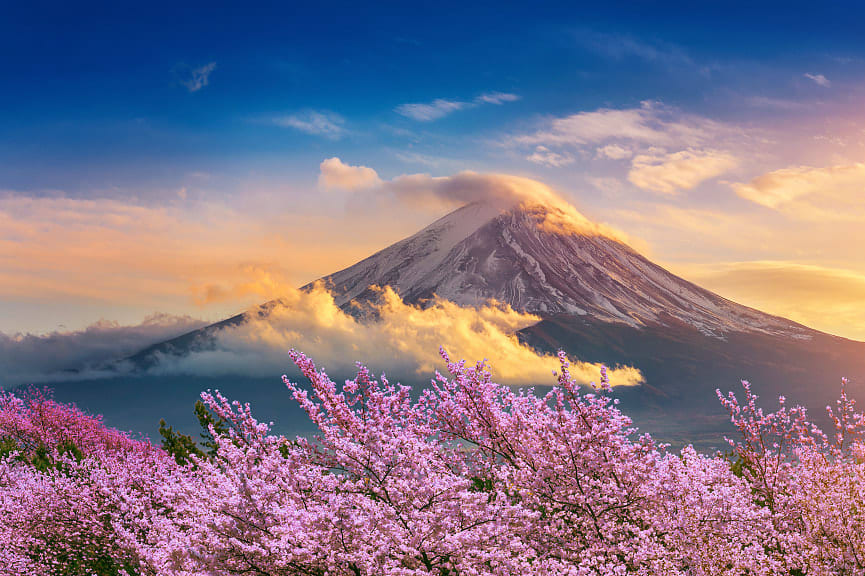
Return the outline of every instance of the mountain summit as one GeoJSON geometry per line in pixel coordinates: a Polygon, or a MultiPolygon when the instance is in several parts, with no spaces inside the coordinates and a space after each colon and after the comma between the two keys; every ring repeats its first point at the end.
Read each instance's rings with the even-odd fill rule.
{"type": "MultiPolygon", "coordinates": [[[[616,391],[640,426],[669,440],[693,442],[704,447],[721,448],[728,420],[718,406],[714,389],[731,390],[744,378],[752,380],[754,390],[770,399],[782,394],[817,411],[837,397],[840,376],[851,377],[851,392],[861,391],[865,376],[865,344],[832,336],[730,301],[672,274],[635,251],[619,233],[589,221],[557,197],[546,203],[523,197],[508,202],[475,200],[443,217],[418,232],[345,269],[321,279],[342,309],[363,314],[382,292],[376,287],[391,286],[406,302],[422,306],[434,296],[470,307],[492,299],[541,318],[540,322],[517,332],[521,341],[548,354],[562,349],[574,358],[638,368],[645,378],[643,385],[616,391]]],[[[164,356],[180,356],[212,346],[221,328],[239,325],[253,318],[266,320],[282,303],[276,300],[213,325],[144,350],[129,359],[140,368],[154,367],[164,356]]]]}
{"type": "Polygon", "coordinates": [[[436,295],[464,306],[477,306],[491,299],[507,304],[517,310],[543,316],[571,315],[639,328],[650,325],[686,324],[706,335],[721,337],[730,332],[764,333],[795,338],[811,338],[811,331],[799,324],[734,303],[674,275],[642,256],[613,234],[597,226],[589,226],[560,207],[524,202],[504,208],[495,203],[475,202],[455,210],[414,235],[392,245],[350,267],[323,278],[339,305],[375,299],[377,292],[369,287],[390,285],[409,303],[420,303],[436,295]]]}

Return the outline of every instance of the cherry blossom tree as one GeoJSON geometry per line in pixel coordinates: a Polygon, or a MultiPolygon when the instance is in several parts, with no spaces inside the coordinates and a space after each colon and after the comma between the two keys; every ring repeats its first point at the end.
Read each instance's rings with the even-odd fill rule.
{"type": "Polygon", "coordinates": [[[740,436],[730,441],[735,460],[686,448],[676,453],[636,430],[614,400],[604,370],[597,385],[580,388],[570,376],[568,359],[561,353],[556,385],[540,395],[533,389],[516,390],[495,383],[488,365],[452,361],[442,350],[447,369],[418,394],[359,365],[357,375],[339,386],[307,356],[291,351],[291,357],[309,383],[303,386],[283,377],[289,392],[319,430],[315,436],[290,438],[270,433],[270,425],[255,420],[249,405],[232,402],[216,392],[203,393],[195,411],[205,428],[204,446],[162,424],[163,448],[104,426],[100,420],[34,391],[21,395],[0,393],[0,574],[115,575],[431,575],[444,576],[483,575],[802,575],[861,574],[865,565],[865,468],[864,420],[843,385],[840,399],[830,413],[835,430],[824,435],[801,407],[788,407],[783,397],[778,411],[764,413],[746,382],[743,397],[718,394],[740,436]]]}

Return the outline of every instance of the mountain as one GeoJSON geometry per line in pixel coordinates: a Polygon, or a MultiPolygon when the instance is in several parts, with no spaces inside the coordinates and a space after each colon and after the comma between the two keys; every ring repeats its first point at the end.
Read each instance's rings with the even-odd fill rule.
{"type": "MultiPolygon", "coordinates": [[[[538,349],[551,352],[560,348],[582,360],[637,366],[647,379],[641,387],[618,391],[626,410],[644,427],[674,441],[695,441],[706,446],[720,446],[726,422],[713,390],[737,390],[739,380],[746,378],[770,401],[781,393],[818,411],[837,396],[840,376],[852,377],[855,385],[865,380],[865,344],[825,334],[796,323],[730,301],[673,274],[642,256],[614,233],[589,223],[566,206],[523,201],[505,206],[477,201],[458,209],[416,233],[347,268],[322,279],[344,310],[363,310],[353,304],[374,301],[380,294],[373,286],[392,286],[406,302],[422,305],[435,295],[465,306],[495,300],[540,317],[542,321],[519,332],[520,339],[538,349]]],[[[279,302],[275,300],[249,312],[149,348],[131,357],[136,366],[152,366],[161,354],[181,354],[208,346],[220,328],[245,322],[252,313],[264,319],[279,302]]]]}
{"type": "Polygon", "coordinates": [[[523,205],[504,210],[491,204],[473,203],[454,211],[414,235],[396,243],[350,267],[323,278],[339,304],[374,298],[377,292],[368,289],[372,285],[392,285],[408,303],[419,303],[436,295],[462,305],[477,305],[491,299],[509,304],[516,310],[545,316],[568,315],[637,327],[682,323],[692,326],[704,334],[722,338],[729,332],[753,332],[808,339],[812,331],[793,322],[734,303],[674,275],[650,261],[619,240],[593,231],[586,233],[558,225],[568,217],[558,209],[534,205],[523,205]]]}

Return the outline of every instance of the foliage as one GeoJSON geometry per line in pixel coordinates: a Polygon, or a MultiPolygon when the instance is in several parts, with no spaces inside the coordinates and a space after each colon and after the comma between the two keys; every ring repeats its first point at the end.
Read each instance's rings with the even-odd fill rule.
{"type": "Polygon", "coordinates": [[[194,406],[194,412],[202,429],[201,437],[203,450],[191,436],[174,431],[173,427],[167,425],[164,419],[160,420],[158,432],[162,438],[162,448],[174,457],[177,463],[182,465],[195,462],[193,456],[200,458],[207,456],[212,457],[217,455],[217,445],[213,435],[225,434],[227,430],[226,422],[221,418],[213,414],[202,401],[198,399],[194,406]]]}
{"type": "Polygon", "coordinates": [[[289,391],[319,430],[317,437],[286,439],[253,418],[250,406],[230,402],[218,393],[203,393],[194,410],[204,430],[201,443],[160,423],[161,449],[104,426],[100,420],[33,390],[20,396],[0,392],[0,574],[112,575],[440,575],[826,575],[861,574],[865,569],[865,450],[860,442],[865,420],[843,388],[839,402],[830,412],[835,426],[830,436],[818,430],[802,407],[788,407],[783,397],[778,411],[764,413],[746,382],[741,402],[735,395],[719,396],[741,436],[726,455],[706,456],[689,447],[676,454],[636,431],[615,404],[604,372],[599,385],[582,391],[569,375],[569,364],[562,354],[557,385],[541,396],[533,390],[516,391],[494,383],[487,365],[447,361],[448,376],[439,374],[419,396],[360,366],[356,377],[339,386],[302,354],[290,354],[310,383],[308,389],[284,379],[289,391]]]}

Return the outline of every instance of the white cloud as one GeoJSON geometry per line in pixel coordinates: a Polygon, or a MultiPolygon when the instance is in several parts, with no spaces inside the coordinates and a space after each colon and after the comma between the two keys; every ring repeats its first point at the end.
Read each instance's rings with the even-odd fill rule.
{"type": "Polygon", "coordinates": [[[200,67],[189,70],[187,76],[180,81],[187,88],[189,92],[197,92],[209,84],[209,78],[211,74],[216,68],[216,62],[211,62],[200,67]]]}
{"type": "Polygon", "coordinates": [[[97,376],[99,370],[104,370],[109,362],[120,360],[154,343],[163,341],[202,327],[205,323],[187,316],[173,316],[165,314],[154,314],[136,326],[122,326],[117,323],[102,320],[82,330],[61,332],[57,331],[42,335],[30,334],[5,334],[0,331],[0,387],[40,382],[63,380],[97,376]]]}
{"type": "Polygon", "coordinates": [[[729,134],[734,131],[726,125],[698,116],[686,114],[654,102],[644,102],[639,108],[621,109],[604,108],[588,112],[582,112],[550,120],[545,127],[531,134],[518,135],[511,138],[512,143],[520,145],[560,145],[579,146],[612,142],[626,142],[657,146],[696,146],[714,141],[720,136],[729,134]]]}
{"type": "Polygon", "coordinates": [[[526,159],[534,163],[554,167],[561,167],[575,162],[572,156],[565,154],[561,154],[550,150],[544,146],[537,146],[532,154],[526,157],[526,159]]]}
{"type": "Polygon", "coordinates": [[[350,166],[342,163],[337,157],[322,161],[319,182],[332,189],[342,189],[362,195],[364,205],[369,206],[378,203],[389,203],[395,200],[411,206],[440,211],[480,201],[504,210],[520,204],[528,206],[542,206],[546,209],[543,216],[539,221],[539,226],[560,233],[575,233],[607,236],[628,243],[627,235],[606,225],[593,222],[578,211],[557,192],[541,182],[527,178],[505,174],[487,174],[465,171],[446,177],[433,177],[427,174],[411,174],[398,176],[390,180],[381,180],[373,169],[361,166],[350,166]]]}
{"type": "Polygon", "coordinates": [[[578,42],[587,48],[606,57],[616,60],[620,60],[629,57],[635,57],[650,63],[660,64],[669,67],[680,67],[694,68],[704,74],[706,67],[697,65],[684,49],[674,44],[659,42],[648,42],[629,35],[613,33],[606,33],[590,30],[581,30],[576,33],[576,38],[578,42]]]}
{"type": "Polygon", "coordinates": [[[452,163],[453,161],[445,158],[412,152],[396,152],[395,156],[401,161],[408,164],[418,164],[435,168],[439,167],[442,163],[452,163]]]}
{"type": "Polygon", "coordinates": [[[272,122],[278,126],[292,128],[305,133],[313,135],[317,135],[332,139],[338,139],[345,135],[346,131],[344,126],[345,122],[343,118],[339,115],[331,112],[311,111],[307,111],[291,115],[274,118],[272,122]]]}
{"type": "Polygon", "coordinates": [[[374,169],[362,166],[353,166],[343,163],[337,156],[322,161],[320,165],[320,174],[318,180],[319,187],[326,190],[333,189],[352,191],[364,190],[380,185],[382,181],[374,169]]]}
{"type": "Polygon", "coordinates": [[[814,74],[806,73],[802,75],[808,79],[812,81],[818,85],[827,88],[831,86],[831,82],[822,74],[814,74]]]}
{"type": "Polygon", "coordinates": [[[620,196],[625,188],[624,182],[614,177],[588,177],[587,180],[594,188],[600,191],[605,195],[611,197],[616,197],[620,196]]]}
{"type": "Polygon", "coordinates": [[[787,214],[797,219],[806,220],[861,220],[865,215],[865,163],[845,164],[825,167],[793,166],[769,172],[758,177],[746,184],[742,183],[733,184],[733,188],[739,196],[758,204],[787,214]]]}
{"type": "MultiPolygon", "coordinates": [[[[489,360],[497,380],[503,384],[530,385],[555,385],[552,372],[559,365],[555,356],[540,354],[519,341],[516,331],[536,323],[541,319],[494,303],[480,307],[461,307],[445,300],[435,299],[423,308],[405,304],[391,288],[381,289],[379,302],[372,305],[366,320],[361,320],[337,308],[331,295],[319,284],[309,291],[289,290],[267,316],[252,314],[250,321],[218,331],[214,350],[198,352],[182,358],[162,357],[159,370],[172,373],[273,375],[285,371],[287,351],[291,348],[301,350],[332,371],[352,371],[357,360],[376,369],[387,367],[389,373],[429,375],[442,364],[437,351],[441,345],[454,357],[474,361],[485,358],[489,360]]],[[[622,367],[609,371],[612,385],[637,385],[644,379],[636,368],[622,367]]],[[[600,365],[577,361],[570,368],[579,382],[586,383],[599,378],[600,365]]]]}
{"type": "Polygon", "coordinates": [[[513,102],[519,100],[520,96],[511,93],[493,92],[487,92],[475,98],[475,103],[481,103],[499,105],[509,102],[513,102]]]}
{"type": "Polygon", "coordinates": [[[444,99],[437,99],[430,103],[414,103],[402,104],[395,109],[396,112],[404,116],[418,121],[427,122],[442,118],[452,113],[465,108],[470,105],[464,102],[444,99]]]}
{"type": "Polygon", "coordinates": [[[430,122],[444,117],[461,110],[472,108],[487,104],[498,105],[519,100],[520,96],[511,93],[495,92],[488,92],[480,95],[470,102],[445,99],[436,99],[428,103],[411,103],[403,104],[395,108],[396,112],[403,116],[422,122],[430,122]]]}
{"type": "Polygon", "coordinates": [[[667,194],[674,194],[681,190],[690,190],[707,180],[719,176],[736,166],[736,160],[730,154],[712,150],[684,150],[668,154],[646,154],[635,156],[627,179],[637,187],[667,194]]]}
{"type": "Polygon", "coordinates": [[[615,160],[619,160],[629,158],[634,155],[632,151],[616,144],[608,144],[608,145],[601,147],[596,150],[596,156],[615,160]]]}
{"type": "Polygon", "coordinates": [[[548,120],[535,132],[512,136],[505,140],[505,145],[535,147],[529,159],[535,162],[556,165],[575,161],[569,150],[576,150],[583,159],[594,157],[615,160],[630,160],[628,179],[638,187],[672,194],[679,190],[688,190],[735,167],[739,161],[729,149],[741,148],[741,143],[746,138],[737,127],[680,111],[656,102],[646,101],[639,108],[621,109],[603,108],[548,120]],[[678,151],[669,154],[670,149],[678,151]]]}
{"type": "Polygon", "coordinates": [[[813,107],[813,103],[800,102],[791,100],[761,96],[752,96],[745,98],[745,103],[749,106],[757,108],[773,109],[792,112],[793,111],[800,111],[809,109],[813,107]]]}

